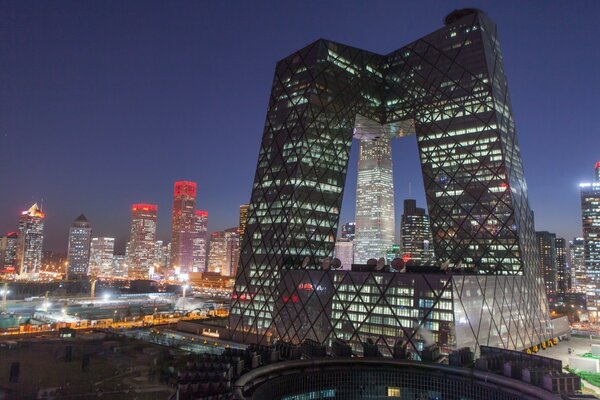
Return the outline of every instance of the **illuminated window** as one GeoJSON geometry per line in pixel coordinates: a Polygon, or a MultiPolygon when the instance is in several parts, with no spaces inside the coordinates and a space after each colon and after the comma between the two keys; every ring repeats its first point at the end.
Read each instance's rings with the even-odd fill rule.
{"type": "Polygon", "coordinates": [[[398,387],[388,387],[387,390],[387,397],[400,397],[400,388],[398,387]]]}

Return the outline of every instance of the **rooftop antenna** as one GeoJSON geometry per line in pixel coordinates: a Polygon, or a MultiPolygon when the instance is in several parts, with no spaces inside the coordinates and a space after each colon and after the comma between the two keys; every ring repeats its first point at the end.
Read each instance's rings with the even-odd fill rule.
{"type": "Polygon", "coordinates": [[[43,212],[43,198],[41,198],[40,205],[40,211],[43,212]]]}
{"type": "Polygon", "coordinates": [[[408,197],[411,198],[412,198],[411,195],[412,195],[411,190],[411,183],[409,180],[408,187],[408,197]]]}

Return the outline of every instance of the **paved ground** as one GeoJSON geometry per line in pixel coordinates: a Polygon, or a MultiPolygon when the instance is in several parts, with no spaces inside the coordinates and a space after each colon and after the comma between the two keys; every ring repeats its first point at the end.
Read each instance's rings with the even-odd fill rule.
{"type": "MultiPolygon", "coordinates": [[[[564,367],[569,365],[569,358],[577,356],[586,353],[591,352],[591,344],[600,344],[600,340],[596,339],[583,338],[579,337],[572,337],[571,340],[559,342],[559,345],[540,351],[538,355],[557,359],[562,361],[564,367]],[[569,354],[569,349],[571,349],[571,354],[569,354]]],[[[597,396],[600,396],[600,389],[582,380],[583,385],[597,396]]]]}
{"type": "Polygon", "coordinates": [[[600,344],[600,340],[596,339],[591,340],[588,338],[572,337],[571,340],[559,342],[559,345],[541,351],[537,354],[539,355],[561,360],[564,366],[569,365],[569,357],[580,355],[584,353],[591,352],[591,344],[600,344]],[[572,354],[568,352],[569,348],[572,348],[572,354]]]}

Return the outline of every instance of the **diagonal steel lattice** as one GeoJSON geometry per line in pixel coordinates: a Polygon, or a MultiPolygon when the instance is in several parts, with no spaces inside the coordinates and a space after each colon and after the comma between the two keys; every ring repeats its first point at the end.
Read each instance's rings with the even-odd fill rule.
{"type": "Polygon", "coordinates": [[[242,246],[229,323],[233,339],[245,342],[268,343],[278,338],[299,342],[309,337],[322,342],[338,337],[361,341],[368,336],[389,344],[390,338],[402,336],[412,342],[421,328],[424,334],[436,304],[449,293],[452,299],[451,317],[436,334],[441,345],[452,346],[469,342],[475,345],[493,343],[508,348],[521,348],[541,342],[549,336],[548,309],[538,268],[532,214],[528,204],[527,191],[495,25],[479,10],[462,10],[447,16],[445,27],[385,56],[324,40],[317,41],[280,61],[276,68],[242,246]],[[348,273],[344,279],[351,280],[357,296],[342,298],[332,283],[330,298],[317,296],[317,308],[312,307],[310,316],[298,292],[298,284],[321,285],[310,276],[333,251],[349,157],[357,116],[382,125],[411,120],[417,137],[425,191],[437,260],[473,267],[477,275],[446,278],[446,288],[431,289],[433,304],[421,307],[417,297],[409,308],[417,313],[409,325],[396,321],[381,322],[381,327],[392,329],[385,335],[362,331],[363,323],[346,316],[355,303],[368,310],[373,308],[373,301],[394,316],[402,309],[388,301],[389,292],[377,282],[374,286],[380,295],[365,302],[357,278],[348,273]]]}

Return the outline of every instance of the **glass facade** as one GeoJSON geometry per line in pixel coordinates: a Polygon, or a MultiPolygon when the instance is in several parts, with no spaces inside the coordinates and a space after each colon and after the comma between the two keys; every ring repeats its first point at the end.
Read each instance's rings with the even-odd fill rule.
{"type": "Polygon", "coordinates": [[[74,222],[70,228],[69,233],[69,237],[67,257],[67,269],[68,279],[82,279],[87,277],[89,272],[90,252],[92,229],[89,222],[82,213],[74,222]]]}
{"type": "Polygon", "coordinates": [[[126,262],[128,274],[129,279],[147,279],[156,262],[156,227],[158,206],[151,204],[134,204],[132,207],[132,215],[130,237],[127,247],[127,260],[126,262]]]}
{"type": "Polygon", "coordinates": [[[538,247],[540,263],[540,268],[543,275],[544,283],[547,296],[548,295],[554,295],[557,291],[557,269],[556,234],[545,231],[540,231],[535,233],[538,247]]]}
{"type": "Polygon", "coordinates": [[[115,239],[108,237],[95,237],[91,239],[90,254],[90,273],[97,277],[107,277],[118,276],[118,274],[114,274],[113,268],[114,256],[114,249],[115,239]]]}
{"type": "Polygon", "coordinates": [[[359,263],[366,263],[368,259],[373,258],[378,259],[385,256],[388,248],[395,243],[395,219],[392,159],[390,138],[386,137],[373,140],[367,139],[360,140],[356,197],[354,252],[354,262],[359,263]]]}
{"type": "Polygon", "coordinates": [[[19,228],[16,253],[17,265],[17,271],[19,275],[34,274],[39,273],[41,265],[42,255],[43,237],[44,221],[45,215],[36,203],[30,207],[27,211],[23,211],[19,219],[19,228]]]}
{"type": "Polygon", "coordinates": [[[567,254],[566,243],[565,239],[561,238],[556,238],[555,244],[556,252],[557,278],[557,291],[560,293],[564,293],[568,292],[571,288],[571,275],[569,267],[567,261],[567,254]]]}
{"type": "Polygon", "coordinates": [[[579,237],[569,241],[569,261],[573,279],[573,287],[577,293],[585,293],[587,284],[587,275],[585,270],[584,253],[584,238],[579,237]]]}
{"type": "Polygon", "coordinates": [[[425,214],[425,209],[416,207],[416,200],[407,198],[404,202],[404,211],[401,221],[401,249],[405,262],[411,262],[416,265],[423,264],[431,264],[434,260],[433,241],[431,235],[429,216],[425,214]]]}
{"type": "MultiPolygon", "coordinates": [[[[583,183],[580,185],[581,191],[581,198],[582,220],[584,248],[584,267],[586,272],[588,309],[590,312],[590,319],[594,321],[598,321],[598,310],[600,310],[600,180],[592,183],[583,183]]],[[[596,163],[596,177],[600,176],[598,172],[600,169],[600,163],[596,163]]]]}
{"type": "Polygon", "coordinates": [[[288,270],[299,269],[305,271],[319,269],[323,259],[333,254],[350,148],[354,137],[364,138],[367,130],[375,141],[416,133],[436,258],[448,264],[470,266],[479,276],[453,287],[457,296],[465,296],[464,287],[472,287],[472,301],[458,306],[454,313],[462,312],[465,326],[477,335],[488,326],[502,336],[519,330],[518,335],[500,343],[520,345],[542,342],[548,335],[548,309],[539,267],[532,213],[528,205],[527,192],[495,24],[478,10],[460,10],[448,16],[444,27],[388,55],[381,55],[320,39],[277,63],[252,192],[247,229],[242,241],[242,250],[230,318],[230,326],[235,340],[265,343],[291,334],[297,321],[287,325],[274,322],[282,320],[280,304],[295,286],[281,287],[288,270]],[[503,312],[495,315],[493,307],[499,307],[503,312]]]}
{"type": "Polygon", "coordinates": [[[196,218],[195,214],[197,185],[195,182],[185,181],[177,181],[174,185],[174,194],[172,214],[172,229],[171,252],[170,260],[172,269],[177,269],[182,273],[188,274],[194,270],[194,241],[198,235],[196,231],[196,218]]]}

